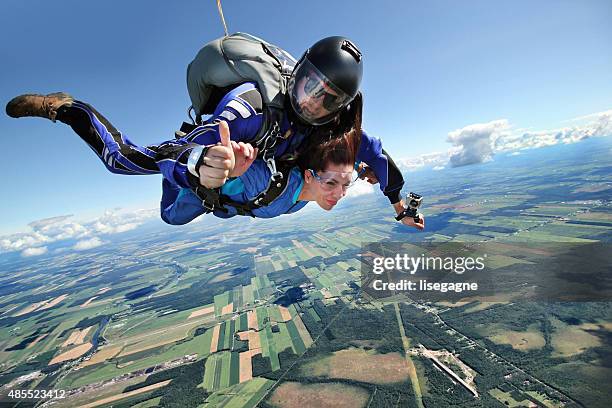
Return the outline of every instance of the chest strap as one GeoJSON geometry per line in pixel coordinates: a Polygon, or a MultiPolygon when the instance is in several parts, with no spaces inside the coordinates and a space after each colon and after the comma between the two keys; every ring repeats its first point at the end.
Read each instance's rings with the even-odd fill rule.
{"type": "Polygon", "coordinates": [[[210,189],[198,185],[194,190],[195,194],[202,200],[203,207],[209,212],[218,210],[228,214],[227,206],[232,207],[236,210],[238,215],[254,217],[253,210],[259,208],[268,206],[284,193],[287,187],[291,170],[295,164],[293,161],[271,161],[271,163],[267,163],[272,175],[268,180],[268,184],[266,188],[255,197],[246,203],[236,202],[226,195],[222,194],[220,188],[210,189]]]}

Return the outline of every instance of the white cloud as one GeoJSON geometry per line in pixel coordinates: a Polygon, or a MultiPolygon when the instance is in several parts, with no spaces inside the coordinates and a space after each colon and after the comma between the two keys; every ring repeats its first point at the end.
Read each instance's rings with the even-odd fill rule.
{"type": "Polygon", "coordinates": [[[604,118],[608,118],[612,117],[612,110],[606,110],[608,111],[604,111],[590,114],[570,119],[569,122],[576,121],[589,120],[596,119],[594,120],[599,120],[603,117],[604,118]]]}
{"type": "Polygon", "coordinates": [[[355,184],[348,189],[345,198],[350,198],[374,193],[374,186],[365,181],[361,180],[357,180],[355,184]]]}
{"type": "Polygon", "coordinates": [[[21,251],[31,248],[37,248],[50,243],[60,241],[72,239],[80,240],[74,249],[80,249],[97,242],[95,236],[102,234],[115,234],[135,229],[147,220],[158,216],[158,210],[152,209],[129,211],[114,209],[105,212],[102,216],[92,220],[82,222],[73,220],[73,215],[65,215],[34,221],[28,225],[31,231],[23,233],[19,233],[0,237],[0,252],[21,251]]]}
{"type": "Polygon", "coordinates": [[[449,132],[447,140],[454,146],[445,152],[432,153],[419,156],[396,160],[398,167],[403,171],[412,171],[425,167],[430,167],[436,170],[440,170],[449,165],[455,166],[480,163],[491,159],[496,153],[508,152],[513,156],[520,154],[520,150],[536,148],[555,145],[561,143],[565,144],[574,143],[591,137],[612,136],[612,109],[579,117],[566,122],[584,121],[579,125],[555,129],[538,131],[526,128],[513,128],[506,119],[499,119],[486,123],[469,125],[461,129],[449,132]]]}
{"type": "Polygon", "coordinates": [[[84,240],[78,242],[74,245],[73,249],[79,251],[91,249],[100,246],[104,244],[104,243],[100,238],[96,237],[90,239],[84,240]]]}
{"type": "Polygon", "coordinates": [[[504,136],[497,141],[496,151],[521,150],[555,145],[561,143],[566,144],[575,143],[588,138],[593,137],[612,136],[612,110],[608,110],[572,119],[571,121],[580,121],[589,120],[584,124],[556,129],[537,131],[527,131],[504,136]]]}
{"type": "Polygon", "coordinates": [[[457,130],[449,132],[447,140],[457,149],[450,154],[450,164],[455,167],[479,163],[490,160],[493,155],[493,150],[496,140],[508,132],[510,126],[506,118],[485,123],[479,124],[473,124],[457,130]]]}
{"type": "Polygon", "coordinates": [[[437,167],[444,166],[449,160],[452,150],[444,152],[437,152],[425,154],[417,157],[396,160],[397,166],[403,171],[414,171],[424,167],[437,167]]]}
{"type": "Polygon", "coordinates": [[[34,247],[28,248],[22,251],[21,254],[22,257],[27,257],[38,256],[46,253],[48,250],[46,246],[42,246],[44,247],[34,247]]]}

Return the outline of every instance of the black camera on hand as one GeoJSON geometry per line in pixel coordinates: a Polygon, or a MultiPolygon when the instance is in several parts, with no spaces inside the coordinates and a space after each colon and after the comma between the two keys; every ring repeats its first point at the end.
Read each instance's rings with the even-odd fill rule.
{"type": "Polygon", "coordinates": [[[395,217],[396,221],[401,221],[404,217],[408,216],[412,217],[415,223],[419,223],[420,219],[419,215],[418,210],[422,202],[422,196],[416,193],[410,192],[406,197],[404,210],[395,217]]]}

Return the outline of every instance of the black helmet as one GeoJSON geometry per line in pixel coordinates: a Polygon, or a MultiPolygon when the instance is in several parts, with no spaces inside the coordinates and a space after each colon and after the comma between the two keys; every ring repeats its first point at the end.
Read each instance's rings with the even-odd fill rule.
{"type": "Polygon", "coordinates": [[[288,90],[293,109],[302,120],[312,125],[322,125],[332,120],[339,110],[348,105],[358,92],[363,72],[362,55],[356,45],[346,38],[338,36],[324,38],[317,42],[305,52],[295,67],[288,84],[288,90]]]}

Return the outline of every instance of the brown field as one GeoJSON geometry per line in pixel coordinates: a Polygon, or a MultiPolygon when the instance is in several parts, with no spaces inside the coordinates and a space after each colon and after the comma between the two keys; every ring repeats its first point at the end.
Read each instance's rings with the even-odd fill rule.
{"type": "Polygon", "coordinates": [[[48,333],[46,333],[39,336],[25,348],[28,349],[29,349],[33,347],[34,346],[48,335],[48,333]]]}
{"type": "Polygon", "coordinates": [[[242,332],[238,332],[236,333],[241,341],[248,341],[249,331],[244,331],[242,332]]]}
{"type": "Polygon", "coordinates": [[[369,397],[369,393],[363,389],[358,387],[335,383],[315,384],[302,384],[295,382],[283,382],[272,394],[268,402],[276,407],[283,408],[322,408],[326,407],[333,408],[354,408],[363,407],[367,404],[369,397]]]}
{"type": "Polygon", "coordinates": [[[231,272],[226,272],[224,273],[216,276],[209,282],[212,283],[216,283],[224,281],[230,279],[232,276],[231,272]]]}
{"type": "Polygon", "coordinates": [[[217,351],[218,346],[218,342],[220,329],[220,325],[218,324],[214,327],[213,331],[211,344],[210,349],[210,353],[213,353],[217,351]]]}
{"type": "Polygon", "coordinates": [[[100,363],[112,358],[118,354],[121,350],[121,346],[116,346],[112,347],[107,347],[99,349],[91,358],[90,360],[83,362],[81,366],[84,367],[95,364],[100,363]]]}
{"type": "Polygon", "coordinates": [[[239,353],[239,365],[240,369],[239,378],[239,382],[244,382],[252,379],[252,358],[256,353],[250,350],[239,353]]]}
{"type": "Polygon", "coordinates": [[[537,327],[533,325],[527,328],[527,331],[518,331],[504,330],[500,328],[493,329],[487,337],[494,342],[498,344],[507,344],[517,350],[523,351],[542,348],[545,344],[545,340],[541,332],[537,327]]]}
{"type": "Polygon", "coordinates": [[[93,327],[94,326],[90,326],[86,328],[85,328],[82,330],[81,331],[75,340],[75,343],[73,344],[82,344],[84,341],[86,336],[93,327]]]}
{"type": "Polygon", "coordinates": [[[79,307],[83,308],[86,307],[94,300],[99,296],[94,296],[90,298],[79,307]]]}
{"type": "Polygon", "coordinates": [[[222,308],[221,313],[221,315],[229,314],[233,312],[233,302],[230,303],[222,308]]]}
{"type": "Polygon", "coordinates": [[[66,347],[72,345],[79,345],[83,343],[85,338],[85,337],[88,333],[93,327],[94,326],[90,326],[81,330],[77,329],[72,332],[68,338],[62,345],[62,347],[66,347]]]}
{"type": "Polygon", "coordinates": [[[259,330],[258,325],[257,318],[255,310],[249,310],[247,314],[248,322],[248,328],[251,329],[255,330],[259,330]]]}
{"type": "Polygon", "coordinates": [[[48,303],[47,303],[38,309],[39,310],[45,310],[53,307],[60,303],[69,296],[67,295],[69,294],[64,294],[60,296],[59,296],[48,303]]]}
{"type": "Polygon", "coordinates": [[[379,354],[358,348],[352,348],[336,352],[331,356],[316,360],[303,365],[302,372],[306,375],[322,377],[348,379],[377,384],[386,384],[402,382],[409,380],[409,372],[404,358],[398,353],[379,354]]]}
{"type": "Polygon", "coordinates": [[[86,343],[75,347],[69,350],[54,357],[49,363],[49,365],[62,362],[67,361],[78,358],[89,351],[93,346],[91,343],[86,343]]]}
{"type": "Polygon", "coordinates": [[[248,331],[249,335],[248,339],[249,345],[249,350],[253,351],[260,350],[261,350],[261,344],[259,332],[252,331],[248,331]]]}
{"type": "Polygon", "coordinates": [[[599,337],[584,330],[592,328],[593,324],[585,324],[577,326],[573,326],[567,325],[559,320],[555,319],[550,319],[555,329],[552,335],[552,343],[554,350],[552,354],[553,357],[567,357],[582,353],[589,348],[600,346],[601,344],[599,337]]]}
{"type": "Polygon", "coordinates": [[[74,341],[80,332],[80,330],[76,329],[70,335],[64,342],[61,347],[66,347],[72,344],[76,344],[75,343],[74,341]]]}
{"type": "Polygon", "coordinates": [[[294,323],[303,341],[306,348],[310,347],[312,345],[313,341],[311,337],[300,316],[298,315],[294,318],[294,323]]]}
{"type": "Polygon", "coordinates": [[[214,306],[211,306],[197,310],[193,312],[189,315],[188,319],[205,315],[212,313],[214,313],[214,306]]]}
{"type": "Polygon", "coordinates": [[[125,393],[120,394],[115,396],[105,398],[82,406],[82,408],[91,408],[106,404],[122,399],[150,391],[159,388],[163,387],[170,383],[173,380],[168,380],[147,386],[125,393]]]}
{"type": "Polygon", "coordinates": [[[283,320],[281,321],[285,322],[288,321],[292,319],[292,317],[288,308],[282,306],[278,306],[279,309],[283,320]]]}
{"type": "Polygon", "coordinates": [[[20,311],[13,315],[13,317],[18,317],[34,311],[36,310],[44,304],[47,302],[45,301],[41,301],[43,302],[38,302],[30,305],[25,308],[20,310],[20,311]]]}

